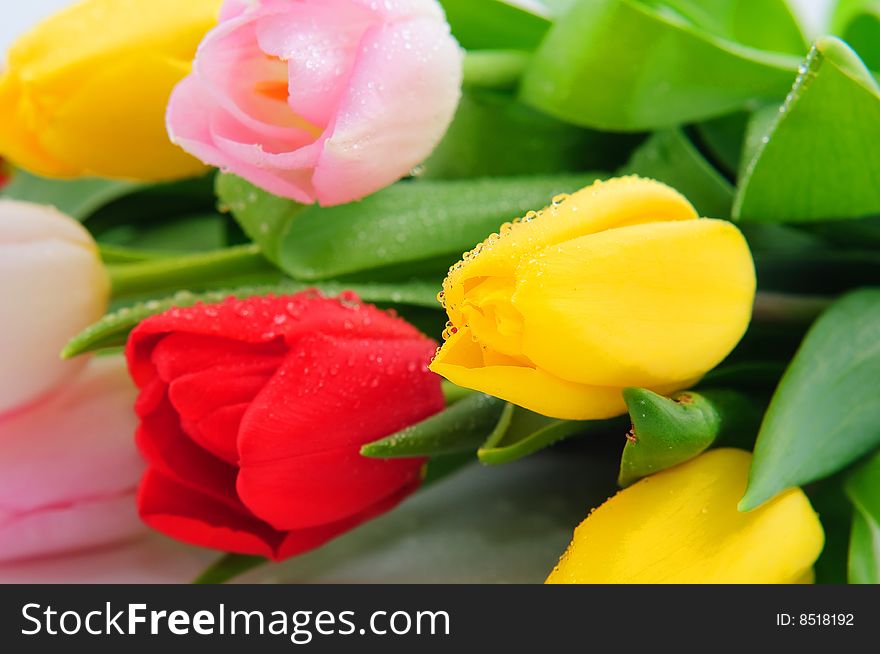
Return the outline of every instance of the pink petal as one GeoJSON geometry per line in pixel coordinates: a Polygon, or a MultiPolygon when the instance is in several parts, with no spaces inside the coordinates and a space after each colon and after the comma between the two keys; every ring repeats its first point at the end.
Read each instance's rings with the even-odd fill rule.
{"type": "Polygon", "coordinates": [[[365,31],[378,20],[375,13],[348,0],[323,0],[320,4],[315,2],[291,4],[283,14],[268,16],[257,21],[256,35],[261,50],[286,62],[289,70],[288,76],[290,93],[289,104],[294,111],[322,129],[327,126],[343,93],[358,51],[358,46],[365,31]]]}
{"type": "Polygon", "coordinates": [[[442,137],[453,115],[460,96],[462,52],[449,34],[447,25],[431,19],[416,19],[373,28],[366,34],[336,121],[328,130],[331,134],[312,180],[321,205],[336,205],[357,199],[395,182],[426,158],[442,137]]]}
{"type": "Polygon", "coordinates": [[[125,541],[145,532],[145,527],[138,518],[135,506],[135,494],[133,490],[117,496],[104,497],[47,507],[16,515],[4,517],[0,514],[0,561],[29,559],[90,548],[125,541]]]}
{"type": "Polygon", "coordinates": [[[133,443],[137,420],[133,408],[136,390],[127,375],[122,357],[98,357],[91,360],[79,376],[27,410],[0,419],[0,511],[19,513],[70,506],[82,501],[117,496],[134,488],[144,466],[133,443]]]}

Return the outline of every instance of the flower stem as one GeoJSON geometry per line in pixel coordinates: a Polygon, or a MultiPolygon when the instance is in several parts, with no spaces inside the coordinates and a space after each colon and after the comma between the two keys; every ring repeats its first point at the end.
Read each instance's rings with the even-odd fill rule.
{"type": "Polygon", "coordinates": [[[200,574],[192,583],[197,584],[222,584],[254,568],[270,562],[265,557],[236,554],[225,554],[200,574]]]}
{"type": "Polygon", "coordinates": [[[529,55],[525,52],[513,50],[481,50],[468,52],[465,57],[463,67],[463,86],[467,88],[476,88],[496,90],[510,90],[516,87],[524,69],[529,55]]]}
{"type": "Polygon", "coordinates": [[[262,255],[257,245],[250,244],[218,250],[124,264],[111,264],[107,266],[114,299],[122,297],[169,290],[188,289],[242,275],[277,272],[262,255]]]}
{"type": "Polygon", "coordinates": [[[814,321],[836,298],[825,296],[815,296],[759,291],[755,297],[753,312],[753,321],[765,324],[808,324],[814,321]]]}

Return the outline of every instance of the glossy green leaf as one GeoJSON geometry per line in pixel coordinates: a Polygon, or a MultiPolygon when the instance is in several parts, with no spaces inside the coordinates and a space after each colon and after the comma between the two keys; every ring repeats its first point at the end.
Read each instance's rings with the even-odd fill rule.
{"type": "Polygon", "coordinates": [[[851,536],[848,571],[850,583],[869,584],[880,584],[880,453],[879,452],[849,475],[845,484],[845,491],[855,508],[851,536]]]}
{"type": "Polygon", "coordinates": [[[697,123],[694,128],[703,146],[708,152],[714,163],[722,170],[731,175],[735,175],[739,169],[741,159],[746,128],[749,117],[748,112],[741,111],[697,123]]]}
{"type": "Polygon", "coordinates": [[[520,50],[480,50],[467,53],[464,59],[462,87],[467,90],[479,90],[510,91],[516,88],[529,56],[527,52],[520,50]]]}
{"type": "Polygon", "coordinates": [[[880,2],[876,0],[839,0],[836,5],[832,19],[832,30],[856,50],[859,55],[869,68],[876,71],[880,71],[880,2]]]}
{"type": "Polygon", "coordinates": [[[702,216],[717,218],[729,218],[733,198],[733,187],[702,155],[680,129],[658,131],[635,151],[622,172],[633,173],[658,180],[672,186],[688,198],[702,216]]]}
{"type": "Polygon", "coordinates": [[[541,450],[559,441],[587,431],[598,431],[605,429],[616,421],[573,421],[550,418],[512,404],[507,404],[496,427],[477,452],[479,460],[485,464],[503,464],[512,462],[541,450]]]}
{"type": "Polygon", "coordinates": [[[633,426],[628,435],[621,459],[618,482],[623,488],[640,479],[693,458],[715,443],[731,446],[744,446],[754,439],[760,420],[762,407],[742,394],[730,390],[685,391],[668,398],[646,389],[630,388],[624,390],[624,397],[633,426]]]}
{"type": "MultiPolygon", "coordinates": [[[[541,110],[572,123],[609,130],[634,131],[667,127],[729,113],[758,101],[782,97],[790,87],[798,62],[797,57],[752,48],[729,38],[723,38],[682,13],[682,5],[698,3],[652,2],[646,3],[635,0],[598,0],[574,3],[568,12],[557,20],[526,69],[520,90],[523,100],[541,110]]],[[[733,35],[742,37],[745,28],[733,35]]],[[[740,3],[724,2],[727,6],[740,3]]]]}
{"type": "Polygon", "coordinates": [[[16,170],[8,184],[0,192],[0,197],[52,205],[64,213],[79,220],[83,220],[100,207],[143,186],[134,182],[93,178],[74,180],[62,180],[43,178],[21,170],[16,170]]]}
{"type": "Polygon", "coordinates": [[[880,524],[877,520],[866,517],[863,513],[856,511],[853,515],[852,529],[850,535],[850,546],[848,562],[848,582],[854,584],[880,584],[880,524]]]}
{"type": "Polygon", "coordinates": [[[453,404],[439,413],[396,433],[365,445],[361,449],[361,455],[376,458],[431,456],[467,451],[474,451],[486,439],[498,422],[505,405],[504,401],[482,393],[475,393],[453,404]]]}
{"type": "Polygon", "coordinates": [[[880,140],[880,87],[853,51],[837,38],[829,37],[819,40],[810,53],[790,94],[761,138],[759,147],[745,165],[734,206],[734,216],[743,220],[774,222],[796,222],[852,218],[880,214],[880,186],[876,182],[876,172],[880,167],[880,148],[875,147],[880,140]]]}
{"type": "Polygon", "coordinates": [[[759,433],[747,491],[740,504],[742,511],[754,508],[788,488],[802,485],[830,475],[842,469],[880,444],[880,394],[876,393],[880,373],[880,289],[853,291],[836,302],[813,325],[784,375],[772,399],[759,433]]]}
{"type": "Polygon", "coordinates": [[[540,175],[581,170],[612,170],[621,164],[634,143],[631,137],[609,134],[581,128],[562,122],[526,106],[506,94],[471,91],[463,94],[454,119],[442,141],[422,166],[422,179],[456,179],[474,177],[492,177],[516,175],[540,175]]]}
{"type": "Polygon", "coordinates": [[[787,0],[692,0],[641,0],[646,4],[650,5],[661,11],[674,12],[689,23],[721,38],[731,40],[756,49],[800,55],[806,52],[809,46],[791,9],[787,0]]]}
{"type": "Polygon", "coordinates": [[[417,281],[395,284],[369,283],[348,283],[326,282],[318,284],[308,284],[286,281],[281,284],[239,287],[199,293],[182,290],[168,297],[152,299],[121,308],[106,315],[72,338],[61,353],[64,358],[70,358],[91,351],[124,345],[131,330],[140,322],[148,317],[175,307],[188,307],[200,302],[208,303],[219,302],[231,296],[242,298],[258,295],[294,293],[314,287],[331,297],[347,290],[354,291],[363,301],[416,306],[429,306],[433,308],[436,304],[436,286],[430,283],[417,281]]]}
{"type": "Polygon", "coordinates": [[[220,197],[269,259],[295,279],[309,281],[337,278],[367,271],[375,278],[377,269],[393,270],[403,277],[442,270],[504,223],[531,210],[546,206],[554,195],[579,189],[598,178],[593,172],[547,176],[495,178],[446,181],[423,180],[398,183],[359,202],[333,207],[304,206],[263,193],[240,178],[222,175],[217,186],[220,197]]]}
{"type": "Polygon", "coordinates": [[[530,50],[536,47],[550,26],[550,21],[546,16],[502,0],[440,0],[453,34],[462,46],[468,50],[481,49],[513,49],[530,50]]]}

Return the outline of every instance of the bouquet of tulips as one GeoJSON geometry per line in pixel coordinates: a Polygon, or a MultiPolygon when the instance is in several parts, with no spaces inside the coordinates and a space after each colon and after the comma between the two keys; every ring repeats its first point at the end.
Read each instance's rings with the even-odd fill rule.
{"type": "Polygon", "coordinates": [[[82,571],[79,580],[158,579],[224,581],[246,572],[252,580],[541,581],[552,583],[779,583],[880,581],[880,90],[880,9],[870,0],[837,1],[819,35],[808,34],[785,0],[546,0],[81,0],[18,38],[0,71],[0,153],[5,163],[0,208],[0,579],[58,578],[65,560],[82,571]],[[112,558],[125,550],[127,568],[114,577],[112,558]]]}

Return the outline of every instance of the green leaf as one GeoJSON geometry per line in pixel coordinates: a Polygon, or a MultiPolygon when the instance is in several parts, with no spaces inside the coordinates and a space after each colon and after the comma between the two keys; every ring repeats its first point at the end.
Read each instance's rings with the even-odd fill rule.
{"type": "MultiPolygon", "coordinates": [[[[645,3],[634,0],[596,0],[576,3],[556,21],[527,68],[520,87],[523,100],[541,110],[572,123],[609,130],[635,131],[662,128],[716,116],[750,106],[753,102],[782,97],[790,87],[799,60],[793,56],[758,50],[713,33],[681,13],[682,3],[645,3]]],[[[745,28],[733,35],[742,37],[745,28]]]]}
{"type": "Polygon", "coordinates": [[[701,0],[641,0],[661,11],[674,12],[689,23],[699,27],[719,37],[761,50],[801,55],[808,49],[809,45],[799,25],[786,0],[701,0]]]}
{"type": "Polygon", "coordinates": [[[630,388],[624,390],[624,396],[633,426],[628,435],[621,459],[618,485],[625,487],[641,478],[687,461],[717,442],[732,446],[742,446],[750,443],[757,431],[761,415],[761,407],[745,396],[730,390],[685,391],[668,398],[646,389],[630,388]]]}
{"type": "Polygon", "coordinates": [[[505,403],[501,400],[482,393],[476,393],[453,404],[441,412],[391,435],[364,445],[361,449],[361,454],[368,457],[379,458],[430,456],[467,451],[474,451],[492,431],[498,421],[505,403]]]}
{"type": "Polygon", "coordinates": [[[839,0],[836,4],[831,22],[832,31],[854,48],[868,67],[875,71],[880,70],[880,2],[876,0],[839,0]]]}
{"type": "Polygon", "coordinates": [[[599,431],[619,421],[579,421],[561,420],[547,417],[512,404],[507,404],[496,427],[477,452],[479,460],[485,464],[506,464],[532,454],[566,438],[589,431],[599,431]]]}
{"type": "Polygon", "coordinates": [[[56,206],[62,212],[78,220],[83,220],[100,207],[143,186],[134,182],[93,178],[73,180],[59,180],[40,177],[19,169],[15,171],[10,181],[0,192],[0,197],[56,206]]]}
{"type": "Polygon", "coordinates": [[[819,40],[810,53],[788,97],[763,135],[755,152],[747,161],[741,180],[733,211],[737,219],[770,222],[792,222],[856,218],[880,213],[880,186],[876,182],[875,170],[880,169],[880,149],[874,146],[880,141],[880,87],[853,51],[837,38],[828,37],[819,40]]]}
{"type": "Polygon", "coordinates": [[[845,483],[845,491],[855,508],[851,536],[849,560],[849,583],[868,584],[880,584],[880,451],[865,463],[849,475],[845,483]]]}
{"type": "Polygon", "coordinates": [[[98,243],[113,246],[157,250],[176,251],[178,255],[182,252],[192,252],[214,250],[222,248],[226,245],[226,218],[219,213],[205,213],[187,216],[177,216],[167,220],[156,220],[149,223],[122,223],[103,230],[98,236],[98,243]]]}
{"type": "Polygon", "coordinates": [[[875,519],[871,519],[857,511],[853,515],[848,563],[848,581],[852,584],[880,584],[880,523],[875,519]]]}
{"type": "Polygon", "coordinates": [[[421,179],[452,179],[517,175],[540,175],[579,170],[612,170],[623,162],[633,143],[633,137],[608,134],[576,127],[545,115],[504,94],[482,91],[466,91],[461,98],[455,117],[444,138],[423,165],[421,179]]]}
{"type": "Polygon", "coordinates": [[[124,345],[131,330],[139,323],[148,317],[168,310],[174,307],[189,307],[199,302],[210,303],[219,302],[231,296],[242,298],[258,295],[275,294],[291,294],[314,287],[329,296],[337,295],[345,290],[354,291],[363,301],[418,306],[436,306],[436,286],[430,283],[416,281],[398,284],[325,282],[320,284],[308,284],[286,281],[279,284],[241,287],[198,293],[182,290],[168,297],[139,302],[107,314],[72,338],[62,352],[62,358],[70,358],[88,352],[124,345]]]}
{"type": "Polygon", "coordinates": [[[729,218],[733,198],[733,187],[697,150],[681,129],[658,131],[638,148],[624,167],[622,173],[633,173],[658,180],[671,186],[686,196],[702,216],[717,218],[729,218]]]}
{"type": "Polygon", "coordinates": [[[799,486],[830,475],[842,469],[880,444],[880,396],[877,392],[877,381],[880,377],[880,341],[877,336],[880,325],[880,289],[853,291],[836,302],[812,326],[775,392],[758,436],[746,494],[740,503],[740,510],[751,510],[787,488],[799,486]]]}
{"type": "Polygon", "coordinates": [[[466,54],[463,64],[463,75],[462,88],[467,89],[476,89],[500,91],[509,91],[516,88],[529,56],[526,52],[519,50],[478,50],[466,54]]]}
{"type": "Polygon", "coordinates": [[[453,34],[462,46],[468,50],[483,49],[511,49],[530,50],[536,47],[550,26],[550,22],[548,18],[533,11],[499,0],[440,0],[453,34]]]}
{"type": "Polygon", "coordinates": [[[554,195],[579,189],[598,178],[596,174],[581,173],[553,176],[496,178],[447,181],[411,181],[398,183],[359,202],[333,207],[304,206],[263,193],[243,180],[225,174],[218,179],[218,193],[248,234],[258,243],[266,256],[295,279],[309,281],[336,278],[379,269],[392,269],[407,277],[425,272],[435,273],[454,262],[464,252],[499,228],[501,224],[530,210],[545,207],[554,195]]]}
{"type": "Polygon", "coordinates": [[[747,112],[741,111],[697,123],[694,128],[702,144],[717,165],[728,174],[735,175],[739,169],[746,129],[749,117],[747,112]]]}

